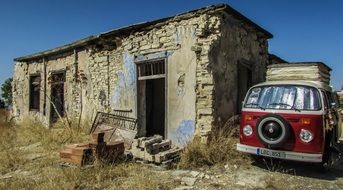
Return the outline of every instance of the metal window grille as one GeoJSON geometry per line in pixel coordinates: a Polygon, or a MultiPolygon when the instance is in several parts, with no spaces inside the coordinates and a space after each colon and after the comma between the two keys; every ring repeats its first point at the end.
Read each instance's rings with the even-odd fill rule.
{"type": "Polygon", "coordinates": [[[154,61],[146,62],[138,64],[138,80],[144,80],[160,78],[164,78],[165,76],[165,61],[163,60],[156,60],[158,61],[154,61]]]}

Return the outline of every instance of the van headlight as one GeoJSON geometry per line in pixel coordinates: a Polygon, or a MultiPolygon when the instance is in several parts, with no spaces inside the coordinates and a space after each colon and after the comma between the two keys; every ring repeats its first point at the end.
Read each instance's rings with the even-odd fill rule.
{"type": "Polygon", "coordinates": [[[301,140],[302,141],[306,143],[307,143],[311,142],[314,138],[314,136],[312,132],[308,130],[304,129],[301,129],[301,131],[299,135],[299,136],[301,140]]]}
{"type": "Polygon", "coordinates": [[[243,128],[243,134],[246,136],[251,136],[253,132],[252,127],[249,125],[245,125],[243,128]]]}

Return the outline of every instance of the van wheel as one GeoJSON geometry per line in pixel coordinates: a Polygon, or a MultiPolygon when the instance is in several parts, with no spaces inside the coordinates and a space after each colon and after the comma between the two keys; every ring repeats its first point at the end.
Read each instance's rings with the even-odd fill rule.
{"type": "Polygon", "coordinates": [[[325,144],[323,156],[323,160],[320,164],[320,168],[324,171],[328,171],[333,168],[334,164],[334,159],[336,155],[334,154],[336,153],[334,149],[330,146],[332,135],[332,131],[328,132],[327,132],[326,138],[325,140],[325,144]]]}
{"type": "Polygon", "coordinates": [[[330,151],[326,151],[323,155],[323,160],[322,162],[317,165],[319,165],[319,169],[322,171],[326,172],[330,170],[331,168],[332,170],[333,165],[331,157],[332,157],[330,151]]]}

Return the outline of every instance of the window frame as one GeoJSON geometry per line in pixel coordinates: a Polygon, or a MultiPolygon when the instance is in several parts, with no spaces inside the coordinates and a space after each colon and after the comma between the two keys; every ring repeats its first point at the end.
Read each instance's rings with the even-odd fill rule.
{"type": "Polygon", "coordinates": [[[166,71],[167,67],[166,63],[166,59],[156,59],[154,60],[150,60],[137,63],[136,62],[137,68],[137,74],[138,80],[147,80],[152,79],[165,78],[166,76],[166,71]]]}

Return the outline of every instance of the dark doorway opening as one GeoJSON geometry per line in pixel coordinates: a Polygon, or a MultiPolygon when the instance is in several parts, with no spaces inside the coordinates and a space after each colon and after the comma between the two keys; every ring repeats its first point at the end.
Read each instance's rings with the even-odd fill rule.
{"type": "Polygon", "coordinates": [[[157,134],[158,134],[164,137],[165,131],[165,78],[160,78],[162,79],[146,80],[146,130],[147,136],[151,136],[157,134]]]}
{"type": "Polygon", "coordinates": [[[138,72],[138,122],[138,126],[139,136],[152,136],[157,134],[165,137],[165,118],[166,102],[165,67],[165,60],[156,60],[158,61],[153,61],[142,63],[137,64],[138,72]]]}
{"type": "Polygon", "coordinates": [[[238,76],[237,91],[238,89],[237,106],[237,113],[241,113],[242,105],[242,101],[243,103],[246,94],[249,89],[252,85],[252,73],[250,67],[247,63],[243,64],[244,63],[239,63],[238,66],[237,72],[238,76]]]}
{"type": "Polygon", "coordinates": [[[64,86],[65,78],[65,74],[64,72],[62,73],[56,73],[52,75],[51,84],[51,112],[50,110],[51,121],[52,123],[56,122],[59,118],[60,117],[64,117],[65,112],[64,99],[64,86]]]}

